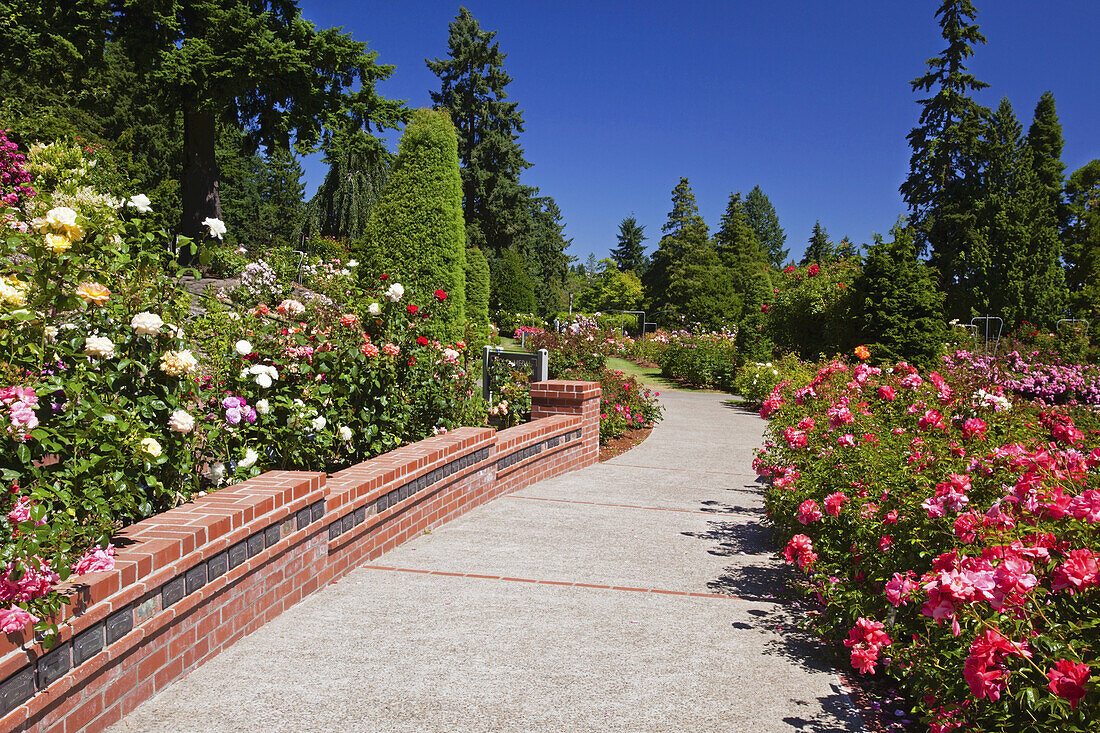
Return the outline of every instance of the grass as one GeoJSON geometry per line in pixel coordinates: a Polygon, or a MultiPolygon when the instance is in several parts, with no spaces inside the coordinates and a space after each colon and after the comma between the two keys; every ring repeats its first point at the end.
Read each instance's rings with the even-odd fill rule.
{"type": "Polygon", "coordinates": [[[715,390],[707,390],[686,386],[662,376],[660,368],[656,367],[651,368],[643,367],[618,357],[607,357],[606,364],[608,369],[621,371],[628,375],[636,377],[642,384],[648,387],[660,390],[691,391],[703,392],[715,390]]]}

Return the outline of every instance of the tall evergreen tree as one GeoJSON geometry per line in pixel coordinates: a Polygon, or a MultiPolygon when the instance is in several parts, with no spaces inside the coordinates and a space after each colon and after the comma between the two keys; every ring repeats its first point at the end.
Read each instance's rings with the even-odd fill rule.
{"type": "Polygon", "coordinates": [[[789,255],[789,249],[784,247],[786,236],[784,229],[780,227],[778,217],[772,204],[758,184],[745,197],[744,209],[747,222],[754,232],[758,243],[765,251],[772,266],[778,269],[783,268],[789,255]]]}
{"type": "Polygon", "coordinates": [[[304,187],[302,180],[303,170],[296,156],[289,148],[274,146],[265,158],[262,174],[258,187],[263,203],[258,224],[266,241],[265,246],[269,248],[297,245],[294,235],[300,230],[305,208],[303,199],[304,187]]]}
{"type": "Polygon", "coordinates": [[[886,241],[876,234],[875,243],[868,249],[863,268],[853,284],[852,321],[861,341],[869,348],[875,361],[892,364],[902,359],[926,368],[932,366],[944,340],[946,327],[942,312],[944,295],[937,287],[934,270],[918,260],[913,231],[899,224],[891,230],[892,240],[886,241]]]}
{"type": "Polygon", "coordinates": [[[463,208],[469,246],[482,248],[497,257],[512,244],[515,237],[530,228],[529,202],[530,191],[518,181],[522,172],[530,166],[518,141],[518,134],[523,131],[523,119],[517,103],[509,101],[505,87],[513,80],[503,67],[506,56],[494,40],[496,31],[482,31],[478,22],[464,6],[449,25],[448,58],[426,61],[428,68],[441,79],[440,91],[431,93],[433,104],[450,112],[458,134],[463,191],[463,208]]]}
{"type": "Polygon", "coordinates": [[[393,157],[377,138],[361,130],[337,132],[326,149],[325,160],[329,167],[322,183],[306,208],[304,231],[307,236],[317,235],[351,241],[360,238],[365,230],[371,211],[379,198],[387,180],[393,157]]]}
{"type": "Polygon", "coordinates": [[[536,306],[535,288],[523,257],[513,249],[505,249],[493,264],[490,282],[490,304],[493,310],[512,314],[533,312],[536,306]]]}
{"type": "Polygon", "coordinates": [[[682,256],[673,262],[669,268],[669,283],[666,293],[665,309],[678,316],[688,325],[697,323],[707,329],[716,329],[726,326],[733,326],[744,309],[740,293],[730,286],[730,275],[711,243],[705,239],[697,241],[690,240],[685,243],[682,256]]]}
{"type": "Polygon", "coordinates": [[[976,216],[981,228],[981,237],[977,240],[985,245],[985,250],[973,249],[969,254],[969,279],[971,286],[967,301],[980,313],[999,316],[1012,326],[1024,320],[1050,326],[1062,313],[1067,295],[1060,260],[1061,251],[1054,204],[1035,167],[1035,158],[1022,136],[1022,129],[1007,99],[1003,99],[989,121],[985,135],[986,171],[983,195],[976,205],[976,216]]]}
{"type": "Polygon", "coordinates": [[[413,112],[402,136],[388,185],[372,212],[365,237],[371,248],[369,255],[357,252],[363,265],[359,270],[362,277],[368,277],[379,269],[398,276],[410,290],[410,298],[426,302],[437,288],[448,292],[441,315],[428,322],[428,331],[441,341],[460,339],[465,319],[465,236],[461,206],[461,182],[458,169],[457,144],[454,129],[446,111],[420,109],[413,112]],[[368,256],[377,256],[377,263],[368,262],[368,256]]]}
{"type": "MultiPolygon", "coordinates": [[[[516,239],[516,250],[524,256],[533,282],[537,284],[535,288],[537,307],[542,312],[559,310],[566,305],[565,279],[567,275],[570,258],[565,251],[573,241],[564,237],[564,225],[559,207],[552,197],[532,195],[529,200],[531,227],[516,239]]],[[[532,193],[537,194],[538,190],[533,188],[532,193]]]]}
{"type": "Polygon", "coordinates": [[[823,264],[835,259],[832,243],[829,240],[825,229],[817,220],[812,230],[811,236],[808,241],[808,245],[800,264],[804,266],[811,264],[823,264]]]}
{"type": "Polygon", "coordinates": [[[619,232],[617,236],[617,245],[611,253],[611,257],[615,262],[620,272],[632,271],[639,275],[644,271],[645,255],[644,242],[646,238],[644,234],[645,225],[639,225],[633,214],[621,221],[619,225],[619,232]]]}
{"type": "Polygon", "coordinates": [[[1053,208],[1057,209],[1061,207],[1065,166],[1061,159],[1064,144],[1061,125],[1057,115],[1054,96],[1050,91],[1045,91],[1041,96],[1035,108],[1033,120],[1028,132],[1026,143],[1038,181],[1046,192],[1053,208]]]}
{"type": "Polygon", "coordinates": [[[1073,318],[1089,319],[1091,333],[1095,341],[1100,341],[1100,158],[1091,161],[1071,175],[1066,184],[1067,215],[1063,234],[1066,244],[1067,277],[1073,318]]]}
{"type": "MultiPolygon", "coordinates": [[[[752,229],[748,224],[740,192],[731,194],[718,231],[714,238],[717,252],[730,277],[728,285],[738,293],[745,312],[753,312],[769,301],[772,293],[770,280],[767,272],[768,260],[758,243],[752,229]]],[[[739,321],[744,313],[738,313],[733,316],[739,321]]]]}
{"type": "Polygon", "coordinates": [[[837,244],[834,253],[837,259],[859,259],[860,255],[859,248],[849,237],[845,236],[837,244]]]}
{"type": "Polygon", "coordinates": [[[672,192],[672,208],[662,229],[663,235],[653,256],[644,281],[647,299],[654,310],[662,310],[671,307],[669,288],[672,267],[683,259],[688,252],[701,247],[710,247],[708,227],[700,214],[689,180],[682,176],[672,192]]]}
{"type": "Polygon", "coordinates": [[[478,333],[487,335],[489,322],[490,276],[490,270],[489,265],[484,255],[479,249],[469,248],[466,252],[465,281],[466,309],[466,316],[478,333]]]}
{"type": "Polygon", "coordinates": [[[926,74],[910,82],[914,91],[931,92],[931,96],[919,100],[922,109],[918,124],[907,136],[912,152],[909,175],[900,188],[911,213],[910,220],[917,233],[917,242],[921,250],[930,251],[931,262],[939,271],[946,290],[948,311],[960,316],[969,316],[972,305],[968,296],[973,286],[967,252],[982,248],[974,211],[976,201],[981,195],[981,152],[980,139],[987,110],[972,99],[970,93],[989,86],[970,73],[965,65],[975,46],[986,41],[973,21],[977,12],[971,0],[944,0],[936,13],[947,46],[939,55],[928,60],[926,74]]]}

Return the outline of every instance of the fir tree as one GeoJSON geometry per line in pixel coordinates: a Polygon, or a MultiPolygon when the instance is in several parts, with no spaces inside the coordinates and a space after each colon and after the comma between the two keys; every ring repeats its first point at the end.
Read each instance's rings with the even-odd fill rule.
{"type": "MultiPolygon", "coordinates": [[[[745,312],[756,311],[771,298],[771,284],[767,274],[768,260],[758,243],[754,233],[747,221],[740,192],[731,194],[718,231],[714,238],[717,252],[730,277],[729,286],[738,293],[745,312]]],[[[739,321],[743,313],[737,313],[732,316],[739,321]]]]}
{"type": "MultiPolygon", "coordinates": [[[[516,239],[516,250],[524,256],[533,282],[538,284],[535,289],[537,306],[540,312],[559,310],[566,305],[565,279],[567,275],[570,258],[565,251],[573,241],[564,237],[564,226],[560,210],[553,198],[533,195],[529,199],[531,227],[516,239]]],[[[532,194],[538,194],[538,189],[532,189],[532,194]]]]}
{"type": "Polygon", "coordinates": [[[892,240],[887,242],[877,234],[874,244],[868,248],[862,271],[853,284],[851,314],[860,341],[870,349],[873,358],[880,363],[892,364],[903,359],[927,369],[934,364],[946,334],[943,306],[944,294],[937,288],[934,270],[918,260],[913,231],[898,224],[891,230],[892,240]]]}
{"type": "Polygon", "coordinates": [[[730,275],[711,243],[704,239],[685,248],[682,255],[669,267],[669,283],[667,291],[665,308],[688,325],[698,324],[707,329],[716,329],[734,324],[744,308],[740,294],[730,287],[730,275]]]}
{"type": "Polygon", "coordinates": [[[1033,121],[1027,134],[1027,147],[1040,186],[1046,191],[1052,207],[1056,210],[1061,207],[1065,166],[1061,159],[1064,144],[1060,122],[1057,115],[1054,96],[1050,91],[1045,91],[1035,107],[1033,121]]]}
{"type": "Polygon", "coordinates": [[[947,309],[957,315],[969,317],[972,305],[968,296],[974,287],[967,260],[967,252],[982,247],[974,213],[975,203],[981,196],[981,152],[980,139],[987,110],[972,99],[969,93],[989,86],[968,72],[966,62],[973,53],[973,46],[986,42],[974,20],[976,11],[971,0],[944,0],[936,13],[947,46],[939,55],[928,60],[926,73],[910,83],[914,91],[931,92],[931,96],[919,100],[922,109],[918,124],[907,136],[912,152],[909,175],[900,189],[911,213],[910,220],[916,232],[919,249],[930,252],[932,264],[939,270],[947,295],[947,309]]]}
{"type": "Polygon", "coordinates": [[[860,259],[860,254],[859,247],[846,236],[840,240],[835,249],[835,256],[839,259],[860,259]]]}
{"type": "Polygon", "coordinates": [[[672,268],[683,261],[686,256],[694,250],[701,248],[713,249],[709,242],[709,230],[699,211],[689,180],[683,176],[672,192],[672,208],[662,229],[663,235],[654,254],[644,281],[646,296],[653,310],[659,311],[672,308],[675,304],[669,290],[672,268]]]}
{"type": "Polygon", "coordinates": [[[621,220],[617,237],[618,244],[611,254],[612,258],[621,272],[631,271],[637,274],[644,272],[645,256],[645,249],[643,243],[646,238],[644,234],[645,225],[639,225],[633,214],[621,220]]]}
{"type": "Polygon", "coordinates": [[[536,305],[534,287],[523,257],[513,249],[506,249],[493,263],[490,281],[490,304],[495,311],[501,311],[509,314],[532,313],[536,305]]]}
{"type": "Polygon", "coordinates": [[[744,208],[747,221],[754,232],[758,243],[765,251],[772,266],[780,270],[787,261],[790,249],[784,248],[786,235],[779,222],[775,209],[758,184],[746,195],[744,208]]]}
{"type": "Polygon", "coordinates": [[[296,245],[293,235],[300,230],[305,208],[303,200],[304,186],[302,181],[303,171],[298,159],[287,147],[274,146],[265,158],[260,181],[258,187],[263,203],[258,224],[267,248],[284,247],[296,245]]]}
{"type": "Polygon", "coordinates": [[[499,257],[504,250],[512,246],[514,238],[530,228],[529,203],[530,191],[518,181],[522,172],[530,166],[518,141],[518,134],[523,131],[523,119],[517,103],[509,101],[506,87],[512,80],[503,67],[506,56],[494,40],[496,31],[482,31],[478,22],[464,6],[449,25],[448,58],[425,61],[428,67],[441,81],[440,91],[431,93],[433,104],[450,112],[458,134],[463,191],[463,207],[468,243],[499,257]]]}
{"type": "Polygon", "coordinates": [[[808,245],[800,264],[804,266],[811,264],[821,265],[835,259],[832,243],[829,240],[825,229],[817,220],[812,230],[811,236],[808,241],[808,245]]]}
{"type": "Polygon", "coordinates": [[[398,276],[410,291],[410,299],[428,300],[437,288],[448,292],[441,316],[427,322],[430,334],[441,341],[460,339],[465,318],[465,238],[461,206],[461,186],[454,129],[446,112],[422,109],[414,111],[400,141],[398,154],[387,186],[371,215],[365,237],[380,260],[374,269],[365,255],[359,253],[361,276],[368,277],[379,264],[387,272],[398,276]]]}

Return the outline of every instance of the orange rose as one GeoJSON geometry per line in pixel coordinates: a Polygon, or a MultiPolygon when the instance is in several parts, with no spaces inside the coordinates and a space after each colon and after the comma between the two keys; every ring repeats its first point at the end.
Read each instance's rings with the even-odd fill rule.
{"type": "Polygon", "coordinates": [[[857,357],[861,360],[867,360],[871,354],[868,348],[864,345],[860,345],[855,348],[854,352],[857,357]]]}
{"type": "Polygon", "coordinates": [[[92,282],[88,282],[80,284],[76,291],[76,295],[80,297],[87,302],[100,306],[104,305],[108,300],[111,294],[108,288],[98,283],[92,282]]]}

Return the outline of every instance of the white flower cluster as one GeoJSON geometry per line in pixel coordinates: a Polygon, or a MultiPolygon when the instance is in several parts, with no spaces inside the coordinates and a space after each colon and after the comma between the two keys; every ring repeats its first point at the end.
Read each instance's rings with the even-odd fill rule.
{"type": "Polygon", "coordinates": [[[241,274],[240,281],[241,286],[254,298],[263,302],[281,293],[274,270],[263,260],[258,261],[247,264],[241,274]]]}
{"type": "Polygon", "coordinates": [[[394,283],[390,285],[385,294],[386,299],[390,302],[397,302],[401,300],[404,294],[404,287],[399,283],[394,283]]]}
{"type": "Polygon", "coordinates": [[[242,370],[239,376],[242,380],[247,379],[251,376],[256,384],[265,389],[271,387],[274,381],[278,380],[278,371],[274,366],[268,365],[254,365],[250,367],[242,370]]]}
{"type": "Polygon", "coordinates": [[[1004,412],[1012,409],[1012,403],[1004,396],[988,392],[981,388],[971,397],[975,404],[984,407],[993,408],[995,412],[1004,412]]]}
{"type": "Polygon", "coordinates": [[[85,354],[94,357],[107,359],[114,356],[114,344],[108,337],[96,336],[88,336],[85,341],[85,354]]]}
{"type": "Polygon", "coordinates": [[[135,315],[132,319],[130,325],[138,335],[145,336],[155,336],[159,335],[164,324],[160,316],[150,312],[143,312],[135,315]]]}
{"type": "MultiPolygon", "coordinates": [[[[319,414],[316,408],[308,406],[300,399],[295,399],[293,403],[293,410],[287,422],[288,427],[295,428],[301,428],[308,423],[309,427],[315,432],[319,432],[325,428],[327,424],[327,419],[323,416],[319,414]]],[[[345,434],[341,430],[341,437],[345,434]]]]}

